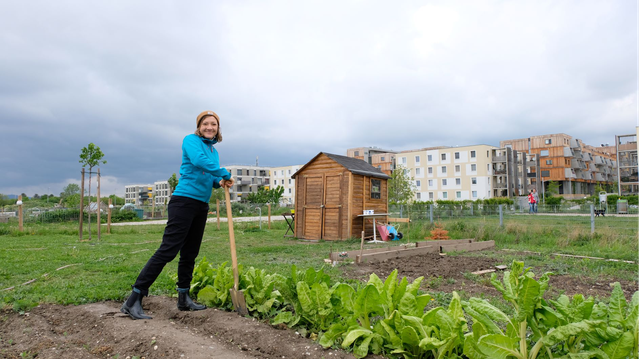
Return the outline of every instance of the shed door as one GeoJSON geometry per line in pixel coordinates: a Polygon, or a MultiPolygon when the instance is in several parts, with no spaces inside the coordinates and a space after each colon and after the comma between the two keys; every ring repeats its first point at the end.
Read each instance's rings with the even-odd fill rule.
{"type": "Polygon", "coordinates": [[[323,232],[322,239],[333,240],[340,239],[341,229],[341,188],[342,174],[338,175],[326,175],[324,182],[325,193],[323,207],[323,232]]]}
{"type": "Polygon", "coordinates": [[[305,193],[304,212],[303,235],[304,238],[313,239],[320,239],[321,237],[322,212],[323,192],[323,176],[310,176],[305,178],[305,193]]]}

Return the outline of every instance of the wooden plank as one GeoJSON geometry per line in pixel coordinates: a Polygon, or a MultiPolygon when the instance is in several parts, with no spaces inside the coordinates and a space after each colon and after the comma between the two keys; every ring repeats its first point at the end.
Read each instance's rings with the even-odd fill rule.
{"type": "Polygon", "coordinates": [[[476,275],[480,275],[488,273],[491,273],[497,271],[494,269],[489,269],[485,270],[482,270],[470,273],[476,275]]]}
{"type": "Polygon", "coordinates": [[[494,248],[494,242],[492,239],[491,241],[475,242],[463,244],[441,245],[441,251],[444,252],[469,251],[478,251],[490,248],[494,248]]]}
{"type": "Polygon", "coordinates": [[[347,206],[346,210],[347,216],[347,228],[348,238],[352,238],[353,234],[352,212],[353,208],[353,176],[350,171],[348,174],[348,183],[347,206]]]}
{"type": "Polygon", "coordinates": [[[508,266],[506,265],[498,265],[494,267],[499,270],[504,270],[508,268],[508,266]]]}
{"type": "Polygon", "coordinates": [[[404,249],[402,250],[394,250],[377,253],[363,254],[359,260],[361,262],[374,261],[378,261],[390,259],[406,257],[410,256],[421,255],[431,253],[438,253],[440,249],[436,246],[424,246],[426,247],[404,249]]]}
{"type": "Polygon", "coordinates": [[[449,245],[460,244],[473,243],[475,239],[459,239],[455,240],[429,240],[417,242],[416,243],[417,246],[438,245],[449,245]]]}
{"type": "Polygon", "coordinates": [[[388,222],[407,223],[411,222],[409,218],[390,218],[390,217],[386,220],[388,220],[388,222]]]}

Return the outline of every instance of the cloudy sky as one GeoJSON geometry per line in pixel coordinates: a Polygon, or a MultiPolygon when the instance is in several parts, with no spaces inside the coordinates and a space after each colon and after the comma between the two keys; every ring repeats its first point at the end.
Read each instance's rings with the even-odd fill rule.
{"type": "Polygon", "coordinates": [[[103,194],[124,194],[124,186],[165,180],[180,167],[182,137],[194,131],[196,114],[208,109],[218,112],[225,140],[217,146],[223,165],[239,164],[273,166],[304,164],[321,151],[344,155],[350,147],[375,146],[398,151],[440,145],[499,145],[499,141],[553,133],[565,133],[592,145],[613,144],[615,135],[633,133],[637,124],[637,0],[508,0],[374,1],[349,0],[297,1],[102,1],[4,1],[0,15],[0,194],[59,194],[68,183],[80,183],[80,150],[92,142],[101,148],[108,163],[101,166],[103,194]]]}

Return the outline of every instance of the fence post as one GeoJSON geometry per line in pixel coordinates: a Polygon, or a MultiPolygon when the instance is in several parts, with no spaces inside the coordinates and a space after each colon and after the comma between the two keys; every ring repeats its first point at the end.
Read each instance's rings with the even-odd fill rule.
{"type": "Polygon", "coordinates": [[[402,218],[403,218],[403,205],[400,204],[400,212],[399,217],[402,218]]]}
{"type": "Polygon", "coordinates": [[[216,199],[216,205],[217,223],[217,229],[220,230],[220,203],[219,199],[216,199]]]}
{"type": "Polygon", "coordinates": [[[595,230],[595,222],[594,217],[595,219],[594,212],[594,206],[592,203],[590,206],[591,228],[591,234],[594,234],[595,230]]]}
{"type": "Polygon", "coordinates": [[[432,204],[428,207],[430,207],[430,212],[429,210],[430,214],[429,216],[430,218],[430,222],[432,225],[433,221],[433,207],[434,205],[432,204]]]}
{"type": "Polygon", "coordinates": [[[500,223],[500,227],[503,227],[503,204],[500,204],[499,207],[499,213],[500,223]]]}
{"type": "Polygon", "coordinates": [[[269,203],[267,204],[268,208],[268,229],[271,229],[271,204],[269,203]]]}
{"type": "Polygon", "coordinates": [[[472,202],[470,205],[470,215],[473,216],[474,214],[474,205],[472,202]]]}
{"type": "Polygon", "coordinates": [[[19,231],[22,232],[23,232],[23,212],[22,197],[23,196],[19,195],[17,203],[18,204],[19,220],[19,231]]]}
{"type": "Polygon", "coordinates": [[[108,209],[107,228],[107,234],[111,234],[111,220],[113,204],[112,205],[112,200],[113,199],[109,198],[108,205],[108,209]]]}
{"type": "Polygon", "coordinates": [[[100,184],[100,168],[98,168],[97,173],[97,201],[96,206],[97,204],[97,231],[98,241],[100,241],[101,237],[101,213],[100,184]]]}

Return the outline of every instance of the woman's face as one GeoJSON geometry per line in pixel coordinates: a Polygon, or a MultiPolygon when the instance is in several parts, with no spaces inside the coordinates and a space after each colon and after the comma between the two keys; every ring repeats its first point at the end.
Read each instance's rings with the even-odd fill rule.
{"type": "Polygon", "coordinates": [[[206,138],[211,140],[215,138],[218,132],[218,123],[215,117],[211,116],[207,116],[209,117],[204,118],[201,123],[199,128],[199,132],[206,138]]]}

